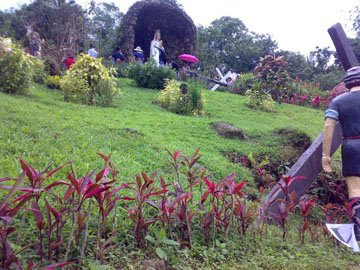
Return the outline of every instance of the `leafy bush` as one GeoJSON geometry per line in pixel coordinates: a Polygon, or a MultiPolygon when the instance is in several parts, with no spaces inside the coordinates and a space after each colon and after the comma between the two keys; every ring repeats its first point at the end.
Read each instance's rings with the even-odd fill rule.
{"type": "Polygon", "coordinates": [[[57,75],[53,76],[49,76],[51,75],[45,77],[44,82],[49,88],[54,89],[60,89],[60,85],[61,77],[57,75]]]}
{"type": "Polygon", "coordinates": [[[139,87],[157,89],[161,89],[165,87],[166,80],[175,79],[176,76],[174,70],[169,67],[157,67],[153,61],[149,61],[144,64],[133,64],[129,65],[128,70],[128,74],[129,78],[134,79],[136,83],[139,87]]]}
{"type": "Polygon", "coordinates": [[[255,67],[254,73],[257,78],[261,81],[262,87],[268,91],[271,95],[274,100],[280,101],[281,91],[283,91],[291,81],[291,79],[288,73],[285,69],[285,65],[286,63],[282,56],[277,57],[270,55],[268,55],[261,59],[259,65],[255,67]]]}
{"type": "Polygon", "coordinates": [[[32,65],[33,81],[36,83],[43,83],[46,76],[48,74],[45,69],[45,63],[41,59],[31,56],[29,56],[30,60],[32,61],[32,65]]]}
{"type": "Polygon", "coordinates": [[[242,73],[234,83],[231,89],[231,92],[237,94],[241,95],[245,95],[246,91],[252,88],[254,84],[255,82],[256,84],[257,79],[253,73],[244,73],[243,75],[242,73]]]}
{"type": "Polygon", "coordinates": [[[120,78],[124,78],[128,77],[128,68],[130,64],[126,62],[118,63],[114,63],[114,62],[110,60],[106,60],[103,62],[106,67],[110,68],[114,68],[116,71],[116,77],[120,78]]]}
{"type": "Polygon", "coordinates": [[[172,112],[179,114],[192,114],[201,113],[203,109],[204,103],[204,98],[202,92],[202,85],[195,81],[190,81],[187,83],[181,83],[177,81],[173,80],[167,80],[165,87],[160,93],[158,97],[158,101],[161,106],[167,109],[172,112]]]}
{"type": "Polygon", "coordinates": [[[246,96],[248,97],[248,100],[246,104],[249,107],[255,109],[263,110],[264,111],[271,112],[275,111],[275,107],[274,109],[275,104],[270,94],[262,90],[262,87],[260,83],[255,83],[251,89],[246,92],[246,96]]]}
{"type": "MultiPolygon", "coordinates": [[[[17,94],[25,94],[28,92],[33,76],[33,63],[30,56],[22,51],[16,44],[11,44],[2,46],[0,56],[0,92],[10,93],[17,94]]],[[[0,38],[0,44],[7,43],[6,39],[0,38]]]]}
{"type": "Polygon", "coordinates": [[[65,101],[69,101],[91,105],[106,106],[111,106],[114,98],[118,92],[114,76],[115,71],[112,69],[108,69],[101,63],[101,59],[95,59],[87,55],[81,55],[72,67],[60,81],[61,87],[64,91],[64,97],[65,101]]]}

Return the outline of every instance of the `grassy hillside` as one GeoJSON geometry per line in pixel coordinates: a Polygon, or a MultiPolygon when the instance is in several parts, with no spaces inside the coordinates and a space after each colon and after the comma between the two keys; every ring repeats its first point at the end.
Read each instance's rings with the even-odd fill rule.
{"type": "Polygon", "coordinates": [[[253,110],[245,106],[245,98],[234,94],[206,91],[206,114],[202,116],[182,116],[171,113],[152,103],[159,92],[153,90],[136,88],[131,81],[122,79],[120,83],[123,94],[117,99],[115,108],[101,108],[63,102],[62,93],[36,85],[32,88],[30,96],[26,97],[0,94],[0,176],[16,175],[19,171],[18,158],[24,158],[38,168],[43,168],[50,163],[57,165],[72,159],[77,165],[79,171],[84,172],[101,166],[102,162],[96,158],[96,152],[111,153],[122,177],[127,178],[143,170],[150,172],[161,169],[165,171],[168,158],[166,150],[183,150],[189,155],[199,147],[203,156],[201,162],[217,178],[234,171],[238,173],[240,177],[250,180],[250,175],[247,169],[231,163],[222,155],[223,151],[234,150],[247,154],[278,153],[281,146],[273,132],[276,128],[289,127],[303,130],[314,139],[322,127],[322,111],[284,104],[277,105],[277,113],[269,113],[253,110]],[[212,128],[211,124],[218,121],[228,122],[242,129],[251,140],[245,141],[220,138],[212,128]],[[136,129],[136,133],[127,129],[136,129]]]}

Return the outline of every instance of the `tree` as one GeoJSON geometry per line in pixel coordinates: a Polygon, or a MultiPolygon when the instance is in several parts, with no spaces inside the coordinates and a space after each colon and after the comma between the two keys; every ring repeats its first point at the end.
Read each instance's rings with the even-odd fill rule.
{"type": "Polygon", "coordinates": [[[24,5],[18,10],[6,12],[10,18],[10,25],[13,32],[11,35],[22,42],[26,47],[28,44],[28,40],[26,36],[26,26],[31,27],[32,30],[37,32],[44,41],[44,54],[49,55],[59,61],[61,61],[63,57],[69,50],[77,52],[81,51],[84,47],[84,42],[86,31],[86,16],[85,12],[81,6],[76,4],[75,1],[57,0],[36,0],[28,5],[24,5]]]}
{"type": "Polygon", "coordinates": [[[201,68],[206,69],[224,64],[229,68],[236,72],[248,72],[254,69],[262,56],[274,53],[277,46],[276,42],[272,40],[269,35],[260,35],[250,31],[240,19],[229,17],[222,17],[214,21],[207,28],[203,27],[198,27],[198,45],[200,58],[205,60],[201,68]]]}
{"type": "Polygon", "coordinates": [[[287,71],[289,75],[292,79],[297,79],[297,78],[302,80],[305,81],[311,80],[313,75],[313,66],[310,61],[306,58],[302,54],[294,52],[282,50],[281,50],[276,53],[276,56],[282,56],[285,61],[285,63],[284,67],[287,71]]]}
{"type": "Polygon", "coordinates": [[[92,6],[93,5],[89,11],[91,18],[88,25],[89,30],[90,40],[96,44],[100,55],[104,55],[109,56],[113,51],[117,41],[116,32],[117,28],[120,26],[121,20],[124,14],[120,12],[118,7],[113,3],[107,3],[103,2],[95,5],[95,2],[92,2],[92,6]]]}

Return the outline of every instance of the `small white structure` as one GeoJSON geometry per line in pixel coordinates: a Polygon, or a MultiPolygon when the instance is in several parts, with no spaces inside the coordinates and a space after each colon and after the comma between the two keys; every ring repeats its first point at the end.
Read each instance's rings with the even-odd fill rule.
{"type": "MultiPolygon", "coordinates": [[[[216,68],[216,70],[221,79],[218,81],[224,84],[231,85],[236,79],[238,75],[239,74],[234,73],[230,71],[228,71],[224,76],[219,69],[220,68],[216,68]]],[[[215,83],[215,84],[211,89],[211,91],[215,91],[220,85],[215,83]]]]}

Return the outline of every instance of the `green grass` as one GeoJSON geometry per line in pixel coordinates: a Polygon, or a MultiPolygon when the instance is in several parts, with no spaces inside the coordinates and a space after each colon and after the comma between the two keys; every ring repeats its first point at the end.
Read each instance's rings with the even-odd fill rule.
{"type": "MultiPolygon", "coordinates": [[[[250,109],[245,106],[246,98],[228,93],[206,91],[206,114],[202,116],[184,116],[172,114],[153,103],[159,91],[136,88],[130,80],[121,79],[120,83],[123,95],[116,100],[116,106],[112,108],[101,108],[63,102],[62,94],[37,85],[33,87],[28,97],[6,95],[0,93],[0,177],[15,176],[20,172],[18,159],[22,157],[37,168],[43,168],[48,164],[58,165],[72,159],[81,173],[102,167],[102,161],[96,156],[96,152],[111,153],[121,176],[124,180],[143,170],[147,172],[157,171],[168,173],[168,157],[165,149],[175,150],[182,149],[188,155],[200,147],[203,156],[201,162],[216,179],[234,171],[239,174],[239,178],[252,181],[250,173],[247,169],[231,163],[221,155],[223,151],[234,150],[247,154],[259,154],[278,155],[281,148],[281,140],[273,131],[280,128],[294,128],[304,131],[314,139],[321,130],[323,123],[323,111],[285,104],[277,105],[275,113],[267,113],[250,109]],[[219,121],[228,122],[242,129],[251,140],[245,141],[220,138],[211,127],[212,123],[219,121]],[[126,132],[125,128],[137,129],[137,134],[126,132]]],[[[174,269],[358,269],[360,259],[348,249],[336,245],[330,240],[323,240],[313,244],[308,238],[304,245],[300,244],[297,238],[297,227],[300,225],[295,222],[289,227],[289,239],[285,242],[281,242],[281,232],[278,227],[270,226],[268,237],[254,242],[251,232],[243,238],[234,235],[232,240],[225,244],[223,243],[215,249],[202,245],[201,240],[196,240],[191,251],[173,252],[170,262],[174,269]]],[[[135,269],[141,260],[148,257],[157,258],[151,247],[146,251],[135,249],[125,241],[111,252],[111,265],[128,266],[123,269],[135,269]]],[[[118,233],[128,240],[130,234],[126,227],[121,227],[118,233]]]]}
{"type": "Polygon", "coordinates": [[[322,111],[284,104],[276,106],[277,113],[269,113],[253,110],[245,106],[245,98],[234,94],[206,91],[206,114],[202,116],[184,116],[171,113],[154,104],[158,91],[136,88],[130,80],[121,79],[122,95],[117,99],[113,108],[92,107],[64,102],[62,94],[37,85],[32,88],[29,97],[13,96],[0,93],[0,176],[16,176],[20,170],[18,159],[23,158],[38,168],[44,168],[48,163],[59,165],[72,159],[81,173],[100,167],[102,163],[96,156],[96,152],[111,153],[122,178],[128,178],[141,171],[152,172],[158,170],[166,171],[168,158],[166,150],[182,150],[189,155],[199,147],[203,156],[200,161],[217,179],[234,171],[243,179],[251,181],[251,175],[247,169],[231,163],[222,155],[223,151],[234,150],[247,154],[278,153],[279,147],[278,138],[272,134],[275,129],[289,127],[304,131],[314,139],[322,128],[322,111]],[[242,129],[251,139],[247,141],[220,138],[211,127],[211,123],[218,121],[228,122],[242,129]],[[124,131],[124,127],[135,129],[140,133],[134,134],[124,131]]]}

